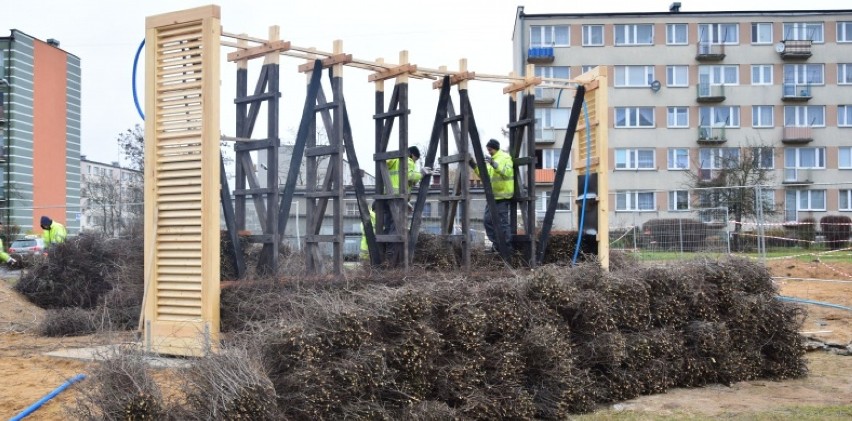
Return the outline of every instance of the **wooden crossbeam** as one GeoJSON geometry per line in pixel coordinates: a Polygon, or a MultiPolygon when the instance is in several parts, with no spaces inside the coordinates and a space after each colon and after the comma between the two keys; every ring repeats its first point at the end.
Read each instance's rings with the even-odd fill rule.
{"type": "Polygon", "coordinates": [[[253,47],[227,54],[227,61],[233,62],[262,57],[273,52],[281,52],[290,50],[291,46],[291,42],[289,41],[278,40],[265,43],[261,46],[253,47]]]}
{"type": "MultiPolygon", "coordinates": [[[[475,79],[476,75],[475,72],[470,72],[467,71],[463,72],[456,73],[450,76],[450,84],[455,85],[460,83],[464,81],[471,80],[475,79]]],[[[432,83],[433,89],[441,89],[443,80],[439,80],[432,83]]]]}
{"type": "Polygon", "coordinates": [[[405,64],[383,71],[377,72],[373,74],[368,76],[368,82],[374,82],[381,81],[403,75],[415,73],[417,70],[417,65],[409,64],[405,64]]]}
{"type": "MultiPolygon", "coordinates": [[[[335,65],[344,65],[352,62],[353,58],[352,54],[336,54],[326,58],[321,61],[323,68],[327,68],[331,67],[335,65]]],[[[314,61],[311,61],[298,66],[299,72],[305,73],[312,72],[314,65],[314,61]]]]}

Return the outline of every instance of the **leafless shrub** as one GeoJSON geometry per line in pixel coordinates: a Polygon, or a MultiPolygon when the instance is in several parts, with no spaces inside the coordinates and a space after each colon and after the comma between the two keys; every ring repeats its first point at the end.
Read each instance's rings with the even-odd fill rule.
{"type": "Polygon", "coordinates": [[[37,328],[37,333],[42,336],[52,337],[73,336],[79,336],[94,333],[96,329],[91,311],[75,307],[70,308],[48,310],[37,328]]]}

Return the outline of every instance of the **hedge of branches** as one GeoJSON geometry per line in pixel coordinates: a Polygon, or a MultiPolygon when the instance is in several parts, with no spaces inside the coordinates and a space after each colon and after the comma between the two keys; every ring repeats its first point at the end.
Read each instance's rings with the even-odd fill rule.
{"type": "Polygon", "coordinates": [[[363,418],[378,419],[419,418],[429,411],[465,419],[525,418],[564,419],[568,414],[592,410],[596,404],[625,400],[642,394],[661,393],[673,387],[688,387],[761,378],[784,379],[806,375],[804,351],[798,331],[804,316],[800,309],[777,300],[769,272],[760,265],[740,258],[715,261],[698,260],[657,268],[621,262],[624,268],[605,273],[592,263],[572,268],[547,267],[530,277],[506,277],[488,281],[418,275],[393,284],[377,282],[326,288],[261,284],[223,292],[222,324],[250,330],[262,343],[262,356],[278,397],[279,409],[286,418],[363,418]],[[240,294],[240,300],[226,298],[232,294],[240,294]]]}

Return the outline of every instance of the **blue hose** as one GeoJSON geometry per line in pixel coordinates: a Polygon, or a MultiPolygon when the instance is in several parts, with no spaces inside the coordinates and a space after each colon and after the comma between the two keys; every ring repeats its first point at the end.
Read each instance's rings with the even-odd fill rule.
{"type": "Polygon", "coordinates": [[[794,297],[784,296],[778,296],[777,299],[788,302],[793,302],[807,304],[815,305],[833,308],[850,311],[852,311],[852,308],[836,304],[829,303],[798,298],[794,297]]]}
{"type": "Polygon", "coordinates": [[[583,196],[581,206],[581,213],[578,232],[578,235],[574,253],[572,260],[572,266],[576,265],[580,249],[583,235],[583,228],[586,209],[586,204],[590,174],[591,158],[591,125],[587,105],[585,101],[583,101],[584,120],[586,127],[587,154],[586,159],[586,172],[584,182],[583,196]]]}
{"type": "Polygon", "coordinates": [[[134,58],[132,74],[132,90],[134,102],[136,107],[137,111],[142,119],[145,120],[145,116],[143,111],[140,105],[137,93],[136,80],[137,69],[139,58],[143,50],[145,43],[144,37],[138,48],[134,58]]]}
{"type": "Polygon", "coordinates": [[[45,403],[72,385],[86,378],[85,374],[77,374],[77,375],[68,380],[47,395],[46,395],[36,402],[28,407],[18,414],[10,419],[10,421],[19,421],[36,411],[45,403]]]}

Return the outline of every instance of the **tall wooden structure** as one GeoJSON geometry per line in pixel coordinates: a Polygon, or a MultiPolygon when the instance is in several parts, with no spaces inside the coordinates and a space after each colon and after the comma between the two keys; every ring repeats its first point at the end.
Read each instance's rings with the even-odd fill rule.
{"type": "Polygon", "coordinates": [[[143,307],[145,347],[150,351],[178,355],[200,355],[217,346],[219,335],[219,281],[220,273],[219,238],[219,197],[220,167],[219,144],[219,107],[220,11],[218,6],[206,6],[183,11],[148,17],[146,21],[145,183],[145,294],[143,307]]]}
{"type": "Polygon", "coordinates": [[[591,249],[595,251],[602,267],[607,270],[609,266],[609,233],[608,229],[609,197],[608,177],[609,171],[608,138],[608,129],[609,125],[607,72],[605,66],[599,66],[577,77],[577,82],[583,84],[585,91],[585,103],[581,122],[577,127],[578,154],[576,159],[577,185],[578,225],[584,244],[592,244],[591,249]],[[585,216],[581,207],[585,198],[585,216]],[[581,217],[583,223],[579,224],[581,217]]]}

